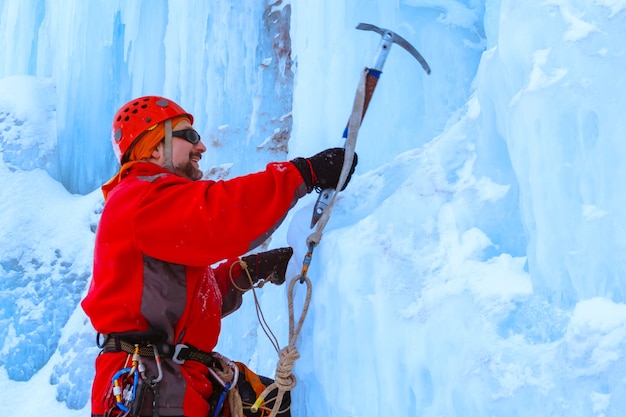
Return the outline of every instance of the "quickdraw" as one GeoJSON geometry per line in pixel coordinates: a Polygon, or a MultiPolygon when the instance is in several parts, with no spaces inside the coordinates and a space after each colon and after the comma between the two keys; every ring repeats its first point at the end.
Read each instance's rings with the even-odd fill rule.
{"type": "Polygon", "coordinates": [[[140,348],[139,344],[135,344],[135,349],[133,354],[129,356],[131,360],[130,366],[125,367],[116,372],[111,379],[111,390],[113,403],[104,416],[113,417],[139,416],[141,409],[143,397],[146,388],[152,389],[154,393],[154,415],[158,417],[158,384],[161,380],[163,376],[161,364],[161,359],[157,347],[152,345],[153,351],[158,373],[156,377],[149,379],[146,374],[146,369],[139,352],[140,348]]]}

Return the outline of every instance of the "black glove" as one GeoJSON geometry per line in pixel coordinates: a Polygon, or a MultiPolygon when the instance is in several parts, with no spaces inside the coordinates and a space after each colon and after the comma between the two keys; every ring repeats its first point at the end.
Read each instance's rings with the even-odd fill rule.
{"type": "MultiPolygon", "coordinates": [[[[315,155],[309,158],[297,158],[291,161],[299,170],[304,180],[307,187],[307,191],[310,192],[315,188],[324,189],[337,187],[340,175],[343,167],[345,152],[345,148],[330,148],[315,155]]],[[[358,161],[357,155],[355,152],[351,169],[345,182],[341,190],[345,189],[353,174],[358,161]]]]}
{"type": "MultiPolygon", "coordinates": [[[[255,283],[261,279],[267,280],[277,285],[284,283],[288,263],[293,253],[292,247],[285,247],[246,256],[240,259],[246,262],[249,273],[255,283]]],[[[245,272],[241,275],[246,275],[245,272]]]]}

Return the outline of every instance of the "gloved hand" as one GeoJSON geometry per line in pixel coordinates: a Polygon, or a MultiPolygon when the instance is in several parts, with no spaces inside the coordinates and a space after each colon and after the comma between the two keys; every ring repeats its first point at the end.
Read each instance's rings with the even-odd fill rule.
{"type": "Polygon", "coordinates": [[[240,259],[247,263],[248,270],[253,281],[255,283],[261,279],[267,280],[277,285],[284,283],[288,263],[293,253],[292,247],[285,247],[246,256],[240,259]]]}
{"type": "MultiPolygon", "coordinates": [[[[304,180],[307,187],[307,191],[310,192],[315,188],[325,189],[328,188],[336,188],[338,183],[343,166],[345,154],[345,148],[330,148],[315,155],[309,158],[297,158],[291,161],[299,170],[304,180]]],[[[353,174],[358,161],[357,153],[355,153],[351,169],[345,182],[341,190],[345,189],[353,174]]]]}

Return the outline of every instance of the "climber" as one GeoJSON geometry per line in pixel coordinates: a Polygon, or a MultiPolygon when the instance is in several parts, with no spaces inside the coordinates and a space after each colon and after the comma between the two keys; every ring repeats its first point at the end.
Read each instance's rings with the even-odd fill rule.
{"type": "Polygon", "coordinates": [[[114,117],[112,127],[112,144],[121,165],[119,172],[102,188],[105,203],[96,235],[92,281],[82,306],[98,334],[102,353],[96,358],[96,370],[92,390],[92,415],[151,415],[199,417],[214,416],[210,404],[224,385],[238,382],[216,379],[214,369],[223,370],[233,362],[218,363],[220,355],[212,354],[220,332],[221,318],[241,306],[242,293],[259,280],[280,284],[284,282],[287,264],[292,254],[292,248],[281,248],[254,254],[247,254],[266,240],[280,224],[297,200],[314,189],[336,187],[343,164],[344,149],[329,148],[309,158],[296,158],[288,162],[270,162],[264,171],[222,181],[204,180],[198,164],[207,148],[193,126],[194,117],[172,100],[163,97],[148,96],[135,99],[121,107],[114,117]]]}

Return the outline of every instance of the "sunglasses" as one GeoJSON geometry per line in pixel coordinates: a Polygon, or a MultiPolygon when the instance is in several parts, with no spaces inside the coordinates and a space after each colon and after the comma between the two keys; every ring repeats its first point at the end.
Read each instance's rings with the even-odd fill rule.
{"type": "Polygon", "coordinates": [[[193,129],[183,129],[185,130],[172,131],[172,136],[174,137],[178,137],[184,139],[190,143],[196,145],[201,139],[200,135],[193,129]]]}

